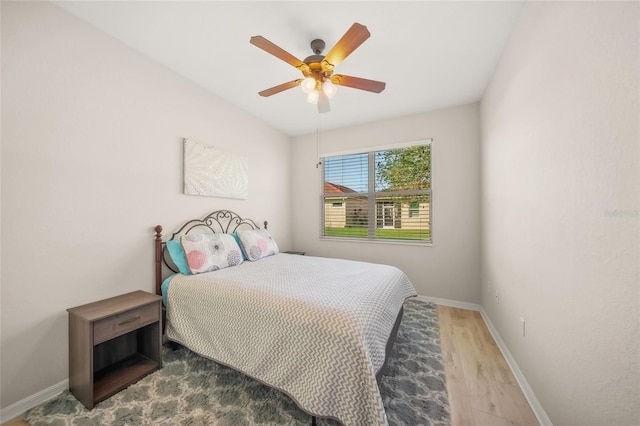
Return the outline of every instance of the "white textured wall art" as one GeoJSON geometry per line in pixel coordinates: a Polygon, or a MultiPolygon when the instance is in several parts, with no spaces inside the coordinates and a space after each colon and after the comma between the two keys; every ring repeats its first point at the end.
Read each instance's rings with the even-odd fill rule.
{"type": "Polygon", "coordinates": [[[192,139],[184,139],[184,194],[243,199],[248,199],[248,158],[228,152],[192,139]]]}

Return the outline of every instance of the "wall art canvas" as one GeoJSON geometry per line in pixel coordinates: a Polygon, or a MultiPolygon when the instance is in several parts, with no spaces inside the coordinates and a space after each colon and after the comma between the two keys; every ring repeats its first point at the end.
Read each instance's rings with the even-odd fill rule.
{"type": "Polygon", "coordinates": [[[196,140],[184,138],[184,194],[229,198],[248,199],[248,158],[215,147],[196,140]]]}

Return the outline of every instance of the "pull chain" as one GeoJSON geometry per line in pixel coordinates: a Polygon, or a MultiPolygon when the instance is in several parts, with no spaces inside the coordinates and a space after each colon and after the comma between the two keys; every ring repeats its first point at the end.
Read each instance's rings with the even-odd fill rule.
{"type": "Polygon", "coordinates": [[[323,164],[322,163],[320,155],[320,140],[321,136],[320,135],[321,117],[319,112],[317,115],[316,141],[317,147],[317,159],[316,168],[320,168],[318,167],[323,164]]]}

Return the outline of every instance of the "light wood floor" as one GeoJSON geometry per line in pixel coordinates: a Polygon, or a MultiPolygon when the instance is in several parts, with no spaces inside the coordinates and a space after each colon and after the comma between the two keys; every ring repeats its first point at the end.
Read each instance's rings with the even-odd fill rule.
{"type": "MultiPolygon", "coordinates": [[[[535,425],[539,424],[505,360],[488,330],[479,312],[443,306],[438,306],[441,346],[444,363],[452,421],[452,426],[473,425],[483,426],[494,425],[535,425]]],[[[3,426],[24,426],[29,424],[20,417],[3,424],[3,426]]]]}
{"type": "Polygon", "coordinates": [[[438,306],[441,346],[444,363],[452,420],[452,425],[540,425],[537,420],[499,349],[484,322],[479,312],[442,306],[438,306]]]}

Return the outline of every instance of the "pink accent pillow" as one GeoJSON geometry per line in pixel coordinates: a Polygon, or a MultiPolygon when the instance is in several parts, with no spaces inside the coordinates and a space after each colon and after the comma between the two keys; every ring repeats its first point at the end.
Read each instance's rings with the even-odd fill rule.
{"type": "Polygon", "coordinates": [[[260,229],[256,230],[245,230],[237,232],[240,240],[249,261],[254,261],[279,253],[279,248],[276,242],[266,229],[260,229]]]}
{"type": "Polygon", "coordinates": [[[242,253],[234,237],[226,234],[189,234],[181,237],[180,241],[185,253],[188,266],[192,274],[196,274],[213,271],[241,264],[243,261],[242,253]]]}

